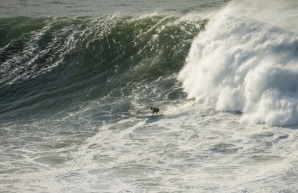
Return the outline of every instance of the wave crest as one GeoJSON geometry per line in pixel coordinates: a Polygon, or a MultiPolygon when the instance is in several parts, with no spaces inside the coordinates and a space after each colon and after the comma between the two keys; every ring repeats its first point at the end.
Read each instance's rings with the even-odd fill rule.
{"type": "Polygon", "coordinates": [[[286,31],[280,28],[267,25],[263,23],[244,17],[239,17],[222,14],[212,19],[204,32],[200,33],[193,43],[186,61],[186,64],[179,74],[178,79],[183,82],[183,87],[189,98],[193,98],[202,103],[215,106],[216,110],[223,111],[243,111],[241,121],[253,123],[265,123],[273,125],[281,125],[298,124],[298,111],[297,107],[298,101],[298,70],[297,65],[298,39],[297,35],[286,31]]]}

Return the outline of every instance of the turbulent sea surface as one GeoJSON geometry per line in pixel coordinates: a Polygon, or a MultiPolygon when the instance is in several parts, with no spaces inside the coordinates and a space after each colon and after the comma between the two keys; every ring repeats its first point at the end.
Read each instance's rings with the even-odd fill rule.
{"type": "Polygon", "coordinates": [[[294,1],[223,1],[219,0],[159,1],[128,0],[124,1],[65,1],[5,0],[0,3],[0,192],[61,192],[65,193],[86,192],[245,192],[298,192],[298,16],[298,4],[294,1]],[[151,116],[150,107],[158,107],[161,112],[157,115],[151,116]]]}

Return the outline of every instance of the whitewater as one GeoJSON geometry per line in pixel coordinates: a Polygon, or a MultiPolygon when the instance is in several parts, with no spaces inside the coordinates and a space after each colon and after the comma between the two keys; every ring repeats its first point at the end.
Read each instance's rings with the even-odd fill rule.
{"type": "Polygon", "coordinates": [[[76,2],[64,0],[51,2],[30,0],[25,1],[3,0],[0,8],[0,192],[64,192],[227,192],[231,193],[274,192],[298,192],[298,133],[298,53],[297,2],[290,0],[279,2],[267,0],[263,1],[166,1],[92,1],[76,2]],[[157,115],[151,116],[151,107],[158,107],[161,112],[157,115]]]}

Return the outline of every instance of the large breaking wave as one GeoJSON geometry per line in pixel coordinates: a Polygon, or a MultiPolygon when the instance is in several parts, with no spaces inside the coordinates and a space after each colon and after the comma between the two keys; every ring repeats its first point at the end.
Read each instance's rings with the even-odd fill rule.
{"type": "Polygon", "coordinates": [[[267,24],[240,14],[231,14],[231,6],[212,18],[207,26],[205,31],[199,34],[193,43],[186,61],[186,65],[180,73],[178,78],[183,82],[183,88],[188,94],[188,98],[194,98],[199,102],[208,104],[213,106],[220,111],[242,112],[242,116],[241,121],[253,123],[265,123],[275,125],[283,125],[298,124],[298,36],[294,33],[279,27],[267,24]]]}

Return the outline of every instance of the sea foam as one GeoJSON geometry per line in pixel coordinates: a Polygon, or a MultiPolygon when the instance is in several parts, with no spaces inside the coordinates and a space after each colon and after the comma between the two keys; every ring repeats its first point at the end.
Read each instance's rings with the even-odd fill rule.
{"type": "Polygon", "coordinates": [[[293,33],[279,27],[273,26],[248,17],[235,14],[229,14],[224,10],[212,18],[207,26],[205,31],[199,34],[194,40],[188,55],[185,66],[178,75],[178,79],[183,82],[184,91],[188,93],[188,98],[195,98],[198,102],[214,106],[219,111],[242,112],[241,121],[251,123],[264,123],[278,126],[298,124],[298,110],[297,106],[298,102],[298,59],[297,55],[298,51],[298,36],[293,33]]]}

